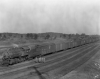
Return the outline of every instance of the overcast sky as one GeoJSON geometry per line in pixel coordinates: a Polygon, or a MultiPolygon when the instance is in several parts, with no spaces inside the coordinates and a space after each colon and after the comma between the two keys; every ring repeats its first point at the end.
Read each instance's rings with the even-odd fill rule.
{"type": "Polygon", "coordinates": [[[52,32],[69,33],[78,33],[95,34],[100,34],[100,0],[0,0],[0,32],[9,32],[26,33],[35,33],[48,32],[52,32]]]}

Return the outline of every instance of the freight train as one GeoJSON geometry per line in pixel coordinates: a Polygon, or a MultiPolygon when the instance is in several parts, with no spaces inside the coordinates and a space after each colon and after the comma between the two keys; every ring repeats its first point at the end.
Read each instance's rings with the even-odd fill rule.
{"type": "Polygon", "coordinates": [[[58,41],[55,42],[55,41],[47,43],[47,42],[42,44],[34,45],[20,47],[10,48],[0,56],[0,61],[1,65],[4,65],[2,66],[6,65],[7,66],[15,64],[28,60],[34,59],[36,57],[40,57],[47,54],[51,54],[62,50],[66,50],[72,48],[80,46],[91,43],[98,41],[98,38],[96,38],[92,39],[80,40],[67,42],[65,41],[60,41],[56,42],[58,41]]]}

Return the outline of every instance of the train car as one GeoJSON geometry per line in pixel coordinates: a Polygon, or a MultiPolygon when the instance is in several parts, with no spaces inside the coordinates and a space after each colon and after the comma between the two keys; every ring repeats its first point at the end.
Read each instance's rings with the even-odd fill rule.
{"type": "Polygon", "coordinates": [[[56,44],[53,43],[49,45],[50,47],[50,52],[52,53],[56,52],[56,44]]]}
{"type": "Polygon", "coordinates": [[[63,50],[67,49],[66,48],[66,43],[64,42],[63,41],[62,46],[63,50]]]}
{"type": "Polygon", "coordinates": [[[71,48],[75,47],[74,46],[74,42],[72,40],[71,42],[71,48]]]}
{"type": "Polygon", "coordinates": [[[81,40],[76,41],[78,42],[78,46],[79,46],[83,45],[81,44],[81,40]]]}
{"type": "Polygon", "coordinates": [[[61,48],[61,44],[59,43],[54,44],[56,45],[56,51],[59,51],[61,48]]]}
{"type": "Polygon", "coordinates": [[[75,47],[77,47],[77,42],[75,42],[75,47]]]}
{"type": "Polygon", "coordinates": [[[67,42],[67,47],[68,45],[67,49],[70,48],[70,42],[67,42]]]}
{"type": "Polygon", "coordinates": [[[69,46],[67,41],[65,44],[65,49],[68,49],[69,46]]]}
{"type": "Polygon", "coordinates": [[[50,53],[50,44],[48,43],[47,43],[40,45],[39,50],[39,51],[38,50],[37,48],[37,50],[39,53],[40,51],[42,56],[44,54],[50,53]]]}
{"type": "Polygon", "coordinates": [[[55,45],[55,51],[57,51],[62,50],[63,46],[62,48],[63,45],[61,41],[55,41],[53,42],[55,45]]]}
{"type": "Polygon", "coordinates": [[[68,42],[64,41],[60,41],[62,40],[58,41],[54,41],[53,43],[55,43],[56,47],[56,51],[63,50],[67,49],[69,45],[68,46],[68,42]]]}
{"type": "Polygon", "coordinates": [[[73,49],[75,46],[75,42],[73,42],[73,49]]]}

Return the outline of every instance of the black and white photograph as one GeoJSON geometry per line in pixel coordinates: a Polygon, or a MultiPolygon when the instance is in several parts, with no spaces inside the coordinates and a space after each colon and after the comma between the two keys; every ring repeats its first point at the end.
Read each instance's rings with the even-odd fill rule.
{"type": "Polygon", "coordinates": [[[100,0],[0,0],[0,79],[100,79],[100,0]]]}

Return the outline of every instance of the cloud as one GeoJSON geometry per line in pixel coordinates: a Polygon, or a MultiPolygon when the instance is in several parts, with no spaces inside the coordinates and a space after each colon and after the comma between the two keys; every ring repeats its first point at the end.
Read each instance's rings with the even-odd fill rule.
{"type": "Polygon", "coordinates": [[[91,2],[90,4],[90,0],[86,1],[88,0],[80,1],[82,0],[1,0],[0,5],[0,32],[11,32],[26,33],[26,32],[30,33],[30,32],[34,33],[47,32],[53,32],[70,33],[82,33],[91,34],[95,34],[99,33],[100,21],[100,10],[98,0],[91,0],[91,2]]]}

